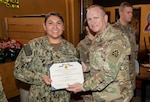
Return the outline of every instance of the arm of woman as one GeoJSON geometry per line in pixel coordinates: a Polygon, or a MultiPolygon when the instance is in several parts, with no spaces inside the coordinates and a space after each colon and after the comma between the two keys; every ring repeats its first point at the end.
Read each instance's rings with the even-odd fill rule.
{"type": "Polygon", "coordinates": [[[34,67],[33,69],[34,64],[36,64],[33,60],[33,59],[35,56],[34,52],[31,48],[30,45],[27,45],[23,47],[18,56],[15,62],[15,66],[14,73],[15,78],[26,83],[31,84],[40,85],[44,83],[49,84],[51,83],[51,80],[49,76],[39,71],[36,71],[34,67]]]}

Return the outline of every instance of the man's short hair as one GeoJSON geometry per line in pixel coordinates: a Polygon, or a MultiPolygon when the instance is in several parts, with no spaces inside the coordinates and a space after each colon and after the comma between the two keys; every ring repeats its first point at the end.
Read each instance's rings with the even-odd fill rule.
{"type": "Polygon", "coordinates": [[[133,6],[129,3],[127,2],[123,2],[120,4],[119,11],[123,11],[125,7],[131,7],[133,6]]]}
{"type": "Polygon", "coordinates": [[[97,4],[89,6],[86,10],[86,14],[88,10],[88,9],[92,8],[97,7],[101,10],[102,10],[103,13],[106,14],[106,12],[103,6],[97,4]]]}

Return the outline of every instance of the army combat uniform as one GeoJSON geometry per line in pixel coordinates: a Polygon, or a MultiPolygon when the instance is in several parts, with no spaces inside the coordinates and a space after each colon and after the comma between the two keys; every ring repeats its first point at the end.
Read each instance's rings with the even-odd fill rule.
{"type": "MultiPolygon", "coordinates": [[[[80,60],[84,62],[86,65],[88,69],[87,72],[89,72],[89,68],[90,70],[89,66],[90,68],[89,63],[90,65],[89,60],[89,50],[92,43],[92,40],[91,40],[86,36],[84,39],[79,42],[77,46],[77,50],[78,50],[80,55],[78,56],[80,56],[80,60]]],[[[87,78],[90,77],[90,72],[89,74],[85,74],[85,78],[84,76],[85,80],[89,79],[87,78]]]]}
{"type": "Polygon", "coordinates": [[[129,63],[130,76],[132,83],[133,87],[133,91],[134,90],[136,86],[135,85],[136,72],[135,71],[135,60],[137,59],[137,55],[138,49],[136,44],[136,40],[135,33],[133,28],[130,24],[124,25],[121,24],[119,20],[114,24],[113,23],[113,27],[114,27],[124,33],[128,38],[130,42],[131,46],[131,54],[129,58],[130,58],[129,63]]]}
{"type": "Polygon", "coordinates": [[[50,43],[47,36],[42,37],[38,38],[31,40],[28,44],[23,47],[18,56],[15,62],[15,69],[14,74],[16,78],[17,79],[31,85],[27,99],[28,102],[70,102],[70,94],[68,91],[64,90],[55,91],[51,91],[51,87],[50,85],[46,85],[42,79],[42,76],[45,75],[49,75],[49,65],[53,63],[58,63],[65,62],[76,61],[78,60],[76,56],[76,50],[73,45],[64,39],[62,39],[60,46],[56,46],[51,44],[50,43]]]}
{"type": "Polygon", "coordinates": [[[90,48],[90,67],[91,78],[85,82],[83,84],[83,91],[87,91],[91,89],[94,100],[93,102],[128,102],[130,101],[133,94],[133,91],[131,91],[132,86],[131,83],[129,73],[129,59],[128,55],[130,55],[131,51],[131,47],[127,37],[123,35],[120,31],[113,28],[112,27],[110,24],[108,24],[105,30],[100,34],[96,34],[96,37],[92,40],[92,44],[90,48]]]}
{"type": "Polygon", "coordinates": [[[2,81],[1,80],[1,76],[0,78],[0,102],[8,102],[5,95],[3,88],[2,81]]]}
{"type": "MultiPolygon", "coordinates": [[[[92,43],[92,39],[91,41],[86,35],[85,38],[79,42],[77,46],[77,50],[79,51],[80,56],[80,60],[84,62],[86,65],[88,69],[87,72],[84,72],[84,79],[85,81],[89,79],[90,78],[90,74],[89,69],[90,69],[89,66],[90,68],[89,63],[90,65],[89,60],[89,49],[92,43]]],[[[83,98],[84,102],[92,102],[92,98],[90,90],[89,92],[82,92],[82,94],[81,94],[83,98]]]]}

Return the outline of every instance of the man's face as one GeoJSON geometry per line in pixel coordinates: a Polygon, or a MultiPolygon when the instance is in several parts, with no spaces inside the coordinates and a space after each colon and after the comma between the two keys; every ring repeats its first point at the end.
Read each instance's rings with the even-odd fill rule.
{"type": "Polygon", "coordinates": [[[121,15],[120,15],[123,20],[128,23],[129,22],[131,22],[133,15],[133,8],[131,7],[126,7],[122,10],[124,11],[121,11],[121,15]]]}
{"type": "Polygon", "coordinates": [[[103,14],[105,13],[101,11],[103,10],[100,10],[100,8],[96,7],[92,8],[90,8],[87,12],[86,16],[88,25],[89,25],[89,27],[93,32],[98,33],[99,32],[100,33],[106,28],[107,24],[107,19],[108,19],[107,15],[103,14]]]}

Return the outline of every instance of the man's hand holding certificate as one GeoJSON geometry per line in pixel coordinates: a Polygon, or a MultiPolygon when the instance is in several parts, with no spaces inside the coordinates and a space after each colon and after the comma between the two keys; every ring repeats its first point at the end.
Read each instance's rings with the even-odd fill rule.
{"type": "Polygon", "coordinates": [[[77,83],[83,83],[84,81],[83,73],[82,69],[82,65],[78,62],[68,62],[64,63],[56,63],[54,64],[49,68],[50,72],[50,76],[52,81],[51,86],[52,86],[52,90],[56,90],[63,89],[67,88],[68,86],[69,85],[77,83]]]}

